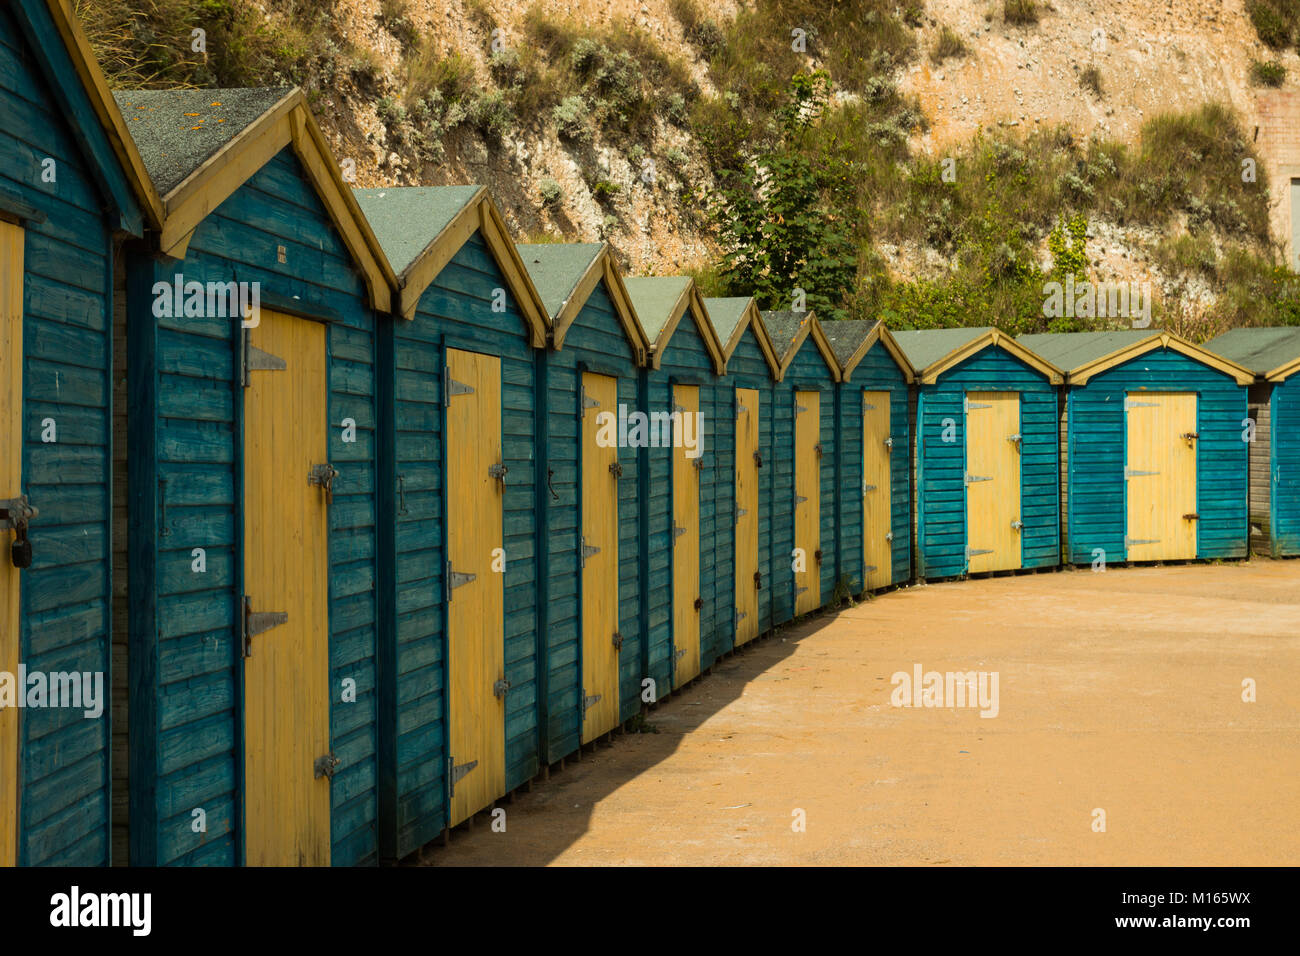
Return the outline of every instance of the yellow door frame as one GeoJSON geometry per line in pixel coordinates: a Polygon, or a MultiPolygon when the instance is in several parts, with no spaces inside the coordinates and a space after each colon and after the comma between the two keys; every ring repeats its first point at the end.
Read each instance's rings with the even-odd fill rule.
{"type": "MultiPolygon", "coordinates": [[[[22,493],[23,430],[22,426],[23,384],[24,229],[14,224],[0,220],[0,499],[18,498],[22,493]]],[[[20,709],[16,707],[0,708],[0,866],[15,866],[18,860],[20,792],[20,709]]],[[[20,659],[20,571],[12,565],[11,549],[16,533],[9,527],[0,530],[0,672],[17,676],[20,659]]]]}
{"type": "Polygon", "coordinates": [[[1198,535],[1197,500],[1197,446],[1198,392],[1160,392],[1134,391],[1125,395],[1125,560],[1134,561],[1194,559],[1197,555],[1198,535]]]}
{"type": "Polygon", "coordinates": [[[968,392],[965,397],[966,453],[965,489],[967,533],[967,569],[970,574],[1022,568],[1021,527],[1021,475],[1020,396],[1018,392],[991,392],[968,392]]]}
{"type": "Polygon", "coordinates": [[[864,591],[888,586],[892,581],[892,515],[891,460],[892,456],[891,417],[891,393],[887,391],[864,391],[863,397],[863,525],[864,591]]]}

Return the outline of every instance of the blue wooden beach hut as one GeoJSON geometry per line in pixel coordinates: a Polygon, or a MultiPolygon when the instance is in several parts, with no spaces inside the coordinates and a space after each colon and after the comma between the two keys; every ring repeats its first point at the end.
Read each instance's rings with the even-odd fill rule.
{"type": "Polygon", "coordinates": [[[773,391],[774,436],[772,596],[774,625],[816,610],[829,603],[837,582],[835,564],[836,477],[835,460],[838,438],[835,421],[836,386],[839,380],[839,364],[815,314],[765,310],[761,316],[780,361],[781,377],[773,391]]]}
{"type": "Polygon", "coordinates": [[[915,374],[890,332],[880,321],[847,320],[823,324],[823,329],[840,365],[841,380],[837,394],[836,425],[838,436],[836,515],[836,579],[847,578],[851,591],[867,591],[907,582],[911,577],[911,522],[909,388],[915,374]]]}
{"type": "Polygon", "coordinates": [[[708,639],[716,633],[720,588],[726,608],[731,608],[731,580],[719,582],[712,561],[718,524],[734,521],[731,495],[718,495],[717,485],[724,480],[714,448],[717,424],[731,414],[731,403],[724,400],[720,411],[717,379],[725,370],[721,349],[693,280],[687,277],[628,277],[624,283],[651,350],[648,365],[643,371],[638,410],[643,416],[640,443],[644,447],[641,471],[643,633],[646,637],[641,672],[654,682],[652,698],[657,699],[695,679],[724,649],[708,639]]]}
{"type": "Polygon", "coordinates": [[[541,602],[539,698],[542,761],[549,765],[603,735],[640,710],[641,634],[640,448],[625,444],[628,414],[638,407],[639,370],[648,358],[649,347],[626,292],[617,262],[608,244],[520,244],[517,250],[548,311],[551,343],[541,367],[544,427],[537,466],[545,481],[540,497],[545,515],[539,572],[544,592],[541,602]]]}
{"type": "Polygon", "coordinates": [[[1247,487],[1248,445],[1242,440],[1248,387],[1255,374],[1170,333],[1156,330],[1122,330],[1021,336],[1017,342],[1066,372],[1064,477],[1065,503],[1064,553],[1069,563],[1245,557],[1247,546],[1247,487]]]}
{"type": "Polygon", "coordinates": [[[1300,555],[1300,327],[1237,328],[1205,343],[1205,350],[1253,371],[1257,378],[1248,391],[1250,470],[1249,511],[1252,549],[1276,557],[1300,555]]]}
{"type": "Polygon", "coordinates": [[[914,426],[916,485],[916,577],[933,579],[991,571],[1053,567],[1060,564],[1057,388],[1063,381],[1061,370],[992,327],[951,329],[896,332],[894,337],[916,373],[917,408],[914,426]]]}
{"type": "Polygon", "coordinates": [[[477,186],[360,189],[355,193],[398,277],[397,317],[380,340],[382,422],[379,446],[381,507],[389,537],[381,541],[381,599],[385,605],[380,678],[380,838],[383,858],[401,858],[528,781],[539,771],[539,597],[542,593],[539,533],[547,475],[539,472],[539,440],[546,408],[537,398],[548,329],[544,306],[487,190],[477,186]]]}
{"type": "MultiPolygon", "coordinates": [[[[734,626],[733,646],[740,646],[771,629],[771,574],[773,443],[772,395],[781,367],[754,300],[750,297],[704,298],[706,310],[722,349],[728,376],[716,386],[723,391],[718,404],[724,410],[729,392],[735,424],[733,430],[720,421],[715,431],[715,448],[723,464],[734,476],[734,524],[718,536],[718,551],[714,558],[719,577],[725,581],[728,575],[734,580],[734,625],[728,625],[725,603],[719,616],[721,626],[734,626]]],[[[726,494],[725,484],[718,486],[718,494],[726,494]]]]}
{"type": "Polygon", "coordinates": [[[158,208],[85,37],[67,6],[57,0],[13,0],[0,6],[0,340],[0,865],[105,865],[111,859],[111,647],[112,407],[113,315],[121,305],[113,285],[117,245],[153,224],[158,208]]]}
{"type": "Polygon", "coordinates": [[[162,204],[161,220],[148,241],[130,248],[123,288],[126,364],[115,383],[126,411],[129,509],[126,561],[118,570],[129,595],[129,639],[115,636],[129,668],[129,843],[131,864],[360,864],[377,862],[377,613],[376,337],[396,280],[297,89],[235,90],[116,91],[114,97],[162,204]]]}

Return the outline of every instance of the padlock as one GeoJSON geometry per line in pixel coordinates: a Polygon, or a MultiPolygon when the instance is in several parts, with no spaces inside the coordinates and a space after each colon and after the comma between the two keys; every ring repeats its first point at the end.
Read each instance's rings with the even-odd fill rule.
{"type": "Polygon", "coordinates": [[[17,535],[11,546],[11,556],[14,567],[20,569],[26,569],[31,567],[33,560],[33,550],[31,542],[27,535],[27,526],[25,522],[19,524],[16,530],[17,535]]]}

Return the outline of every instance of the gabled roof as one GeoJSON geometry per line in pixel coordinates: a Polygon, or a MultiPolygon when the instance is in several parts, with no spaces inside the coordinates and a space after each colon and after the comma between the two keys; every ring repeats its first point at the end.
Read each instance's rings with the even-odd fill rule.
{"type": "Polygon", "coordinates": [[[1205,343],[1206,349],[1252,371],[1263,380],[1276,382],[1281,381],[1300,371],[1300,326],[1283,327],[1262,327],[1234,329],[1205,343]]]}
{"type": "Polygon", "coordinates": [[[629,277],[624,280],[626,288],[647,339],[651,344],[651,368],[659,369],[663,353],[683,316],[689,307],[698,331],[713,361],[716,375],[725,375],[725,360],[717,334],[707,316],[707,311],[692,278],[681,276],[661,277],[629,277]]]}
{"type": "Polygon", "coordinates": [[[396,270],[399,289],[397,310],[404,318],[413,318],[422,294],[471,236],[479,232],[501,271],[527,326],[532,346],[539,348],[546,346],[548,326],[547,310],[514,244],[510,241],[504,222],[484,186],[423,187],[423,186],[354,189],[356,199],[378,238],[392,268],[396,270]]]}
{"type": "Polygon", "coordinates": [[[1063,384],[1064,374],[1059,368],[995,328],[985,327],[902,331],[894,333],[894,337],[915,371],[918,384],[934,384],[939,375],[988,347],[1000,348],[1045,376],[1052,385],[1063,384]]]}
{"type": "Polygon", "coordinates": [[[539,243],[515,245],[549,316],[551,345],[557,350],[562,348],[565,335],[602,278],[620,323],[638,364],[644,364],[650,348],[629,298],[611,248],[607,243],[539,243]]]}
{"type": "Polygon", "coordinates": [[[104,76],[68,0],[10,0],[8,5],[31,41],[30,45],[45,72],[56,99],[67,112],[73,134],[87,154],[96,159],[100,183],[119,218],[118,229],[140,237],[148,226],[157,228],[162,218],[162,205],[110,93],[104,76]],[[110,155],[116,164],[114,171],[105,168],[110,155]]]}
{"type": "Polygon", "coordinates": [[[724,359],[729,362],[746,329],[751,328],[774,379],[780,379],[780,363],[753,297],[703,298],[707,314],[722,347],[724,359]]]}
{"type": "Polygon", "coordinates": [[[158,248],[167,256],[183,258],[194,231],[202,221],[286,146],[291,146],[366,282],[372,307],[388,312],[397,279],[340,171],[299,89],[286,89],[220,90],[116,91],[113,96],[163,205],[158,248]]]}
{"type": "Polygon", "coordinates": [[[1072,385],[1083,385],[1095,375],[1158,349],[1170,349],[1232,377],[1241,385],[1254,381],[1254,372],[1166,331],[1165,330],[1130,330],[1066,333],[1046,333],[1021,336],[1017,342],[1067,372],[1067,382],[1072,385]]]}
{"type": "Polygon", "coordinates": [[[823,324],[822,327],[841,369],[841,381],[848,381],[852,372],[871,348],[878,342],[882,344],[904,374],[905,381],[910,384],[914,380],[915,371],[893,336],[881,321],[861,320],[843,320],[823,324]]]}
{"type": "Polygon", "coordinates": [[[783,377],[807,337],[811,336],[817,349],[831,372],[832,381],[841,381],[841,367],[819,321],[813,312],[773,311],[762,311],[761,316],[780,361],[780,374],[778,381],[783,377]]]}

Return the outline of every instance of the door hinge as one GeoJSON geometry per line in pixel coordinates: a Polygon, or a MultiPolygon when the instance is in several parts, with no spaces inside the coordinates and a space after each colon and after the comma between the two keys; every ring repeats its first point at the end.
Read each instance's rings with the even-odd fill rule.
{"type": "Polygon", "coordinates": [[[795,592],[796,596],[810,589],[806,586],[803,587],[796,587],[795,592]]]}
{"type": "Polygon", "coordinates": [[[967,398],[964,403],[964,408],[967,412],[972,409],[985,409],[994,407],[991,404],[985,403],[972,402],[967,398]]]}
{"type": "Polygon", "coordinates": [[[274,371],[287,369],[286,360],[251,345],[251,336],[248,329],[243,329],[243,337],[241,383],[245,389],[251,385],[249,373],[253,371],[274,371]]]}
{"type": "Polygon", "coordinates": [[[672,406],[672,412],[676,414],[682,414],[686,413],[687,409],[683,406],[679,404],[674,403],[672,406]]]}
{"type": "Polygon", "coordinates": [[[245,594],[243,601],[242,628],[243,634],[243,656],[247,658],[252,656],[252,637],[287,623],[289,618],[287,612],[253,612],[251,602],[251,598],[245,594]]]}
{"type": "Polygon", "coordinates": [[[585,720],[585,715],[588,710],[602,699],[602,695],[594,695],[588,696],[584,687],[582,698],[582,708],[585,720]]]}
{"type": "Polygon", "coordinates": [[[1182,516],[1184,520],[1199,520],[1199,513],[1186,513],[1182,516]]]}
{"type": "Polygon", "coordinates": [[[585,568],[587,559],[601,552],[601,548],[596,546],[589,546],[586,542],[585,535],[580,540],[580,567],[585,568]]]}
{"type": "Polygon", "coordinates": [[[808,500],[807,496],[803,496],[795,495],[795,506],[807,502],[808,500]]]}
{"type": "Polygon", "coordinates": [[[864,411],[868,411],[875,410],[876,406],[868,402],[864,401],[863,406],[864,411]]]}
{"type": "Polygon", "coordinates": [[[1151,402],[1143,402],[1130,398],[1125,398],[1125,410],[1126,410],[1138,407],[1159,407],[1159,403],[1151,402]]]}
{"type": "Polygon", "coordinates": [[[686,530],[684,527],[678,526],[674,523],[672,530],[674,545],[677,538],[684,534],[686,530]]]}
{"type": "Polygon", "coordinates": [[[449,603],[452,599],[452,592],[457,588],[463,586],[476,580],[476,573],[456,572],[453,568],[452,563],[449,559],[446,563],[445,586],[445,598],[449,603]]]}
{"type": "Polygon", "coordinates": [[[1125,468],[1124,475],[1126,479],[1135,477],[1159,475],[1160,471],[1148,471],[1125,468]]]}
{"type": "Polygon", "coordinates": [[[976,549],[968,547],[964,550],[967,561],[974,556],[993,553],[993,549],[976,549]]]}
{"type": "Polygon", "coordinates": [[[505,679],[498,679],[493,686],[493,693],[496,698],[501,699],[505,698],[511,686],[510,682],[505,679]]]}
{"type": "Polygon", "coordinates": [[[444,404],[448,403],[450,398],[460,395],[473,394],[475,390],[473,386],[467,384],[459,381],[452,378],[449,366],[444,366],[443,373],[444,396],[445,396],[444,404]]]}
{"type": "Polygon", "coordinates": [[[876,485],[869,484],[864,482],[862,486],[862,494],[865,495],[872,491],[878,490],[876,485]]]}
{"type": "Polygon", "coordinates": [[[308,480],[309,485],[321,487],[324,491],[327,504],[332,504],[333,481],[341,474],[330,463],[312,465],[308,480]]]}
{"type": "Polygon", "coordinates": [[[879,567],[870,565],[866,565],[863,570],[868,573],[877,571],[879,567]]]}
{"type": "Polygon", "coordinates": [[[739,519],[744,516],[748,514],[748,510],[744,508],[738,508],[736,513],[737,523],[739,523],[739,519]]]}
{"type": "Polygon", "coordinates": [[[455,764],[454,757],[448,757],[448,771],[449,787],[452,795],[454,795],[455,785],[473,770],[477,767],[479,761],[475,760],[459,765],[455,764]]]}
{"type": "Polygon", "coordinates": [[[587,409],[596,409],[600,408],[600,402],[588,396],[585,386],[583,386],[580,391],[581,396],[580,407],[580,418],[585,418],[587,409]]]}
{"type": "Polygon", "coordinates": [[[314,779],[319,779],[323,777],[333,780],[335,772],[341,761],[332,751],[317,758],[314,764],[314,779]]]}
{"type": "Polygon", "coordinates": [[[1161,539],[1134,539],[1126,536],[1124,540],[1126,550],[1127,549],[1135,545],[1137,545],[1160,543],[1161,539]]]}
{"type": "Polygon", "coordinates": [[[979,476],[966,472],[964,478],[965,484],[969,485],[970,484],[983,481],[993,481],[993,476],[979,476]]]}
{"type": "Polygon", "coordinates": [[[736,619],[737,623],[742,620],[748,616],[746,611],[736,610],[736,619]]]}
{"type": "Polygon", "coordinates": [[[748,414],[748,408],[742,404],[737,403],[736,412],[736,418],[739,419],[743,415],[748,414]]]}
{"type": "Polygon", "coordinates": [[[685,648],[676,648],[673,657],[674,662],[678,661],[685,656],[687,652],[685,648]]]}
{"type": "Polygon", "coordinates": [[[806,412],[810,409],[807,407],[796,404],[795,409],[795,414],[796,416],[801,413],[806,412]]]}

